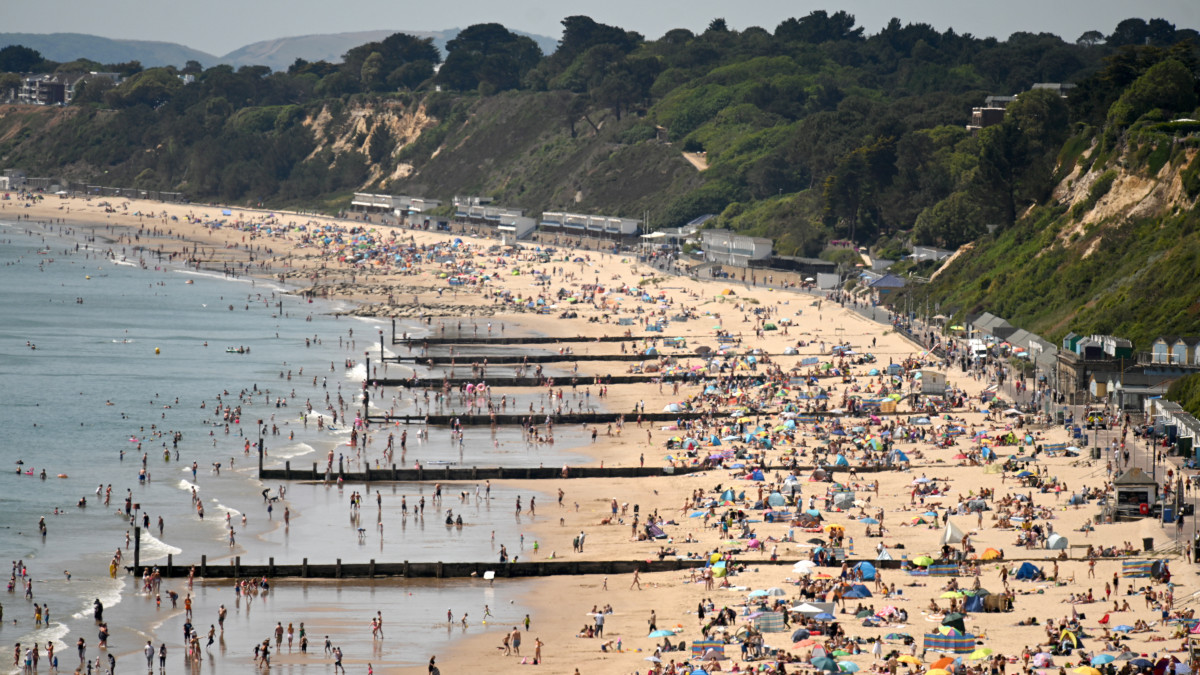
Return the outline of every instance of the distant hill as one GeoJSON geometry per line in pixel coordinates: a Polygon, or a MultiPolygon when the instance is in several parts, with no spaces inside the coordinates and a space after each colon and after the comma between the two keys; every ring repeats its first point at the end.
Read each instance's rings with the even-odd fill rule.
{"type": "MultiPolygon", "coordinates": [[[[397,29],[310,35],[280,38],[251,43],[220,57],[176,43],[152,41],[114,39],[88,34],[66,33],[35,34],[31,33],[0,33],[0,48],[12,45],[22,45],[36,50],[51,61],[68,62],[80,58],[88,58],[103,63],[120,63],[137,60],[147,67],[170,66],[183,67],[188,60],[195,60],[208,67],[221,63],[238,67],[246,65],[265,65],[274,70],[285,70],[296,60],[340,62],[347,51],[364,43],[381,40],[397,32],[404,32],[419,37],[430,37],[444,55],[446,43],[457,35],[461,29],[452,28],[439,31],[404,31],[397,29]]],[[[557,45],[555,38],[513,31],[532,38],[546,55],[552,53],[557,45]]]]}
{"type": "Polygon", "coordinates": [[[175,43],[154,41],[113,39],[88,34],[66,33],[35,34],[30,33],[0,33],[0,48],[12,45],[22,45],[38,51],[46,58],[58,62],[70,62],[82,57],[103,63],[118,63],[136,60],[148,67],[171,65],[182,67],[189,60],[195,60],[206,66],[214,65],[220,60],[214,55],[175,43]]]}
{"type": "MultiPolygon", "coordinates": [[[[395,33],[401,32],[421,38],[432,38],[434,43],[444,55],[446,43],[457,35],[461,29],[453,28],[439,31],[412,31],[395,29],[309,35],[280,38],[251,43],[220,57],[219,62],[236,66],[249,65],[264,65],[276,70],[285,70],[299,58],[309,61],[324,60],[333,63],[340,62],[344,54],[351,49],[368,42],[379,41],[395,33]]],[[[554,38],[517,31],[512,31],[532,38],[547,55],[555,50],[557,42],[554,38]]]]}

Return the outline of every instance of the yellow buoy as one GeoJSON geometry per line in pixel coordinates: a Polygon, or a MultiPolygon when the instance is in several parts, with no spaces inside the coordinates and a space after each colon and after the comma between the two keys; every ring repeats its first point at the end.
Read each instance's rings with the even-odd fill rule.
{"type": "Polygon", "coordinates": [[[155,350],[155,355],[160,354],[160,349],[156,347],[155,350]]]}
{"type": "Polygon", "coordinates": [[[86,276],[85,277],[86,280],[90,280],[90,275],[88,275],[86,276]]]}

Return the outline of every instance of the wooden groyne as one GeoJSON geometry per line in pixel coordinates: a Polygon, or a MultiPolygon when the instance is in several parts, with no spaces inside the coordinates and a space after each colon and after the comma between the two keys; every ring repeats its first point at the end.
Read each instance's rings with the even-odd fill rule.
{"type": "Polygon", "coordinates": [[[653,422],[697,419],[710,414],[701,412],[654,412],[638,413],[598,412],[596,413],[569,413],[555,414],[539,413],[459,414],[413,415],[369,415],[367,419],[372,425],[381,423],[426,424],[433,426],[449,426],[457,422],[463,426],[514,425],[542,424],[548,419],[554,424],[604,424],[617,422],[619,417],[623,417],[628,421],[634,421],[639,417],[644,421],[653,422]]]}
{"type": "MultiPolygon", "coordinates": [[[[310,564],[306,557],[299,563],[276,564],[273,557],[265,564],[242,564],[240,555],[217,563],[208,563],[207,556],[201,556],[199,563],[176,564],[169,554],[166,563],[158,565],[141,565],[137,562],[125,568],[127,572],[140,577],[144,569],[154,568],[165,578],[185,578],[194,567],[194,577],[205,579],[269,578],[274,579],[377,579],[392,578],[415,579],[477,579],[482,583],[490,571],[496,579],[513,579],[568,575],[609,575],[682,571],[704,568],[707,559],[681,560],[558,560],[527,562],[378,562],[373,559],[365,563],[343,563],[339,558],[333,563],[310,564]]],[[[771,560],[759,551],[739,554],[739,561],[752,566],[769,566],[794,565],[793,559],[771,560]]],[[[874,560],[870,558],[847,558],[843,561],[852,567],[865,560],[880,569],[901,569],[908,560],[874,560]]],[[[1030,562],[1039,565],[1050,563],[1050,558],[1004,558],[1005,563],[1030,562]]],[[[840,564],[836,567],[820,568],[836,571],[840,564]]]]}
{"type": "MultiPolygon", "coordinates": [[[[584,386],[648,383],[662,381],[666,383],[692,381],[700,382],[700,378],[684,376],[655,374],[627,374],[621,375],[553,377],[516,376],[489,376],[483,379],[490,387],[502,388],[543,387],[548,385],[548,380],[552,380],[555,386],[565,386],[576,384],[584,386]]],[[[440,388],[446,383],[453,387],[479,383],[481,379],[477,377],[449,377],[445,378],[423,377],[411,378],[368,378],[368,386],[416,388],[440,388]]]]}
{"type": "MultiPolygon", "coordinates": [[[[344,472],[341,465],[327,475],[316,461],[310,467],[293,467],[288,460],[282,469],[259,468],[259,480],[289,480],[312,481],[337,480],[354,483],[407,482],[442,481],[446,482],[515,479],[536,480],[594,478],[638,478],[680,475],[720,469],[709,466],[665,467],[618,466],[611,467],[595,466],[571,466],[563,467],[469,467],[450,464],[401,469],[394,464],[388,468],[368,468],[362,471],[344,472]]],[[[793,471],[809,472],[819,468],[831,475],[849,472],[852,467],[797,465],[793,466],[763,466],[764,472],[793,471]]],[[[894,470],[894,466],[853,466],[857,475],[894,470]]]]}
{"type": "MultiPolygon", "coordinates": [[[[271,557],[266,564],[242,564],[238,556],[218,564],[209,564],[206,556],[201,556],[200,562],[194,565],[196,577],[213,579],[258,578],[338,579],[387,578],[428,579],[477,578],[482,582],[486,572],[493,572],[496,578],[522,578],[564,575],[597,574],[611,575],[631,573],[636,570],[644,573],[674,571],[704,567],[706,560],[671,560],[657,561],[635,560],[511,562],[392,562],[342,563],[340,558],[333,563],[309,564],[307,557],[298,564],[276,564],[271,557]]],[[[171,555],[166,564],[156,566],[162,577],[186,577],[193,564],[175,564],[171,555]]],[[[141,577],[142,570],[153,566],[136,564],[125,567],[131,573],[141,577]]]]}
{"type": "Polygon", "coordinates": [[[383,361],[390,363],[409,363],[421,365],[452,365],[467,367],[474,363],[482,363],[486,361],[487,365],[541,364],[567,362],[631,362],[656,361],[661,358],[702,358],[696,354],[688,353],[647,355],[641,354],[589,354],[565,353],[561,354],[468,354],[421,356],[384,356],[383,361]]]}

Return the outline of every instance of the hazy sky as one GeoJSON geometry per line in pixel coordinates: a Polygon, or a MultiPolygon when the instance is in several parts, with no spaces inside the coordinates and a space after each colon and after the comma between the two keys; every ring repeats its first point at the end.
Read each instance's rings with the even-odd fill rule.
{"type": "Polygon", "coordinates": [[[803,0],[745,0],[736,3],[713,0],[554,0],[341,0],[204,0],[184,3],[179,0],[39,0],[35,2],[0,0],[0,32],[81,32],[116,38],[173,41],[220,56],[247,43],[273,38],[318,33],[384,29],[439,30],[495,20],[511,28],[560,38],[562,17],[579,14],[656,38],[674,27],[702,31],[713,17],[723,17],[734,30],[756,25],[771,30],[784,18],[802,16],[815,9],[847,10],[870,32],[878,31],[893,15],[905,22],[926,22],[941,30],[951,27],[960,33],[1003,38],[1016,31],[1050,32],[1072,41],[1089,28],[1109,33],[1119,20],[1132,16],[1167,19],[1181,28],[1200,28],[1200,0],[965,0],[853,0],[814,2],[803,0]]]}

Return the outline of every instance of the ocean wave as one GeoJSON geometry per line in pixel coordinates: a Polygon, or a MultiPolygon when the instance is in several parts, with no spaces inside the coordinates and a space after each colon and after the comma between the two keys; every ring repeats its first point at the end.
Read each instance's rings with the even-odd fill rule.
{"type": "Polygon", "coordinates": [[[143,562],[163,559],[168,555],[178,556],[183,552],[180,548],[167,544],[153,536],[143,529],[141,532],[140,543],[140,558],[143,562]]]}
{"type": "Polygon", "coordinates": [[[139,267],[141,266],[137,263],[129,261],[113,259],[114,260],[109,261],[117,265],[124,266],[135,267],[139,267]]]}
{"type": "Polygon", "coordinates": [[[295,290],[264,279],[256,277],[241,277],[227,276],[222,273],[210,272],[188,269],[175,269],[171,271],[181,274],[224,281],[228,281],[252,284],[257,288],[262,288],[276,292],[289,293],[295,290]]]}
{"type": "Polygon", "coordinates": [[[228,514],[231,516],[239,516],[243,514],[238,510],[227,506],[214,499],[215,504],[214,509],[219,512],[228,514]]]}
{"type": "MultiPolygon", "coordinates": [[[[105,579],[101,582],[108,586],[90,597],[99,599],[106,610],[120,603],[127,579],[121,577],[114,579],[105,579]]],[[[73,614],[71,618],[78,619],[93,616],[94,612],[94,600],[83,598],[83,609],[73,614]]]]}
{"type": "MultiPolygon", "coordinates": [[[[177,485],[178,488],[186,491],[199,490],[199,486],[188,481],[183,479],[180,479],[177,485]]],[[[184,470],[187,472],[191,471],[190,467],[184,470]]]]}
{"type": "Polygon", "coordinates": [[[360,382],[367,377],[366,367],[365,363],[359,363],[345,371],[347,379],[360,382]]]}
{"type": "Polygon", "coordinates": [[[301,442],[290,444],[270,451],[269,456],[273,459],[286,460],[316,452],[314,448],[306,443],[301,442]]]}

